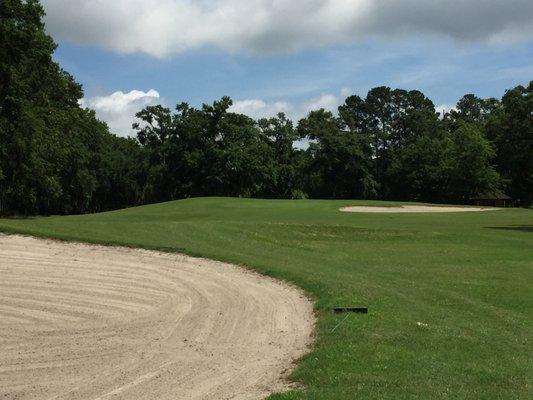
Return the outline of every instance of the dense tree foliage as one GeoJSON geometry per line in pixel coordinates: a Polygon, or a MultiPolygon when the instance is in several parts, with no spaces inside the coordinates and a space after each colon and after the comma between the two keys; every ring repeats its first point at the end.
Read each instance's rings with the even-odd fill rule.
{"type": "Polygon", "coordinates": [[[507,92],[504,96],[500,105],[487,118],[485,130],[488,139],[494,144],[496,151],[496,160],[497,169],[501,175],[507,182],[507,192],[513,197],[520,200],[523,205],[530,205],[533,200],[533,80],[528,87],[519,86],[507,92]]]}
{"type": "Polygon", "coordinates": [[[110,135],[106,125],[96,119],[94,112],[80,108],[78,102],[82,95],[81,86],[51,58],[56,45],[45,32],[42,21],[43,10],[38,1],[4,0],[0,2],[0,213],[80,213],[137,204],[142,200],[142,189],[141,150],[136,142],[110,135]]]}
{"type": "MultiPolygon", "coordinates": [[[[194,196],[213,195],[288,198],[347,198],[412,200],[467,203],[478,194],[497,193],[515,188],[513,193],[531,193],[531,98],[520,93],[519,99],[525,99],[519,115],[513,114],[513,122],[520,125],[513,137],[521,137],[522,142],[510,141],[505,129],[496,125],[510,119],[506,112],[511,95],[519,89],[508,92],[501,103],[494,99],[483,100],[471,95],[464,96],[454,111],[442,116],[436,112],[433,103],[420,92],[381,87],[370,90],[366,99],[351,95],[339,108],[337,116],[325,110],[312,111],[295,126],[284,114],[257,122],[245,116],[228,112],[231,101],[228,97],[197,110],[182,102],[174,113],[160,106],[146,108],[137,115],[145,123],[136,125],[139,142],[149,161],[147,201],[156,201],[194,196]],[[294,143],[298,138],[309,144],[306,150],[295,150],[294,143]],[[150,182],[158,182],[160,186],[150,186],[150,182]],[[507,163],[497,164],[500,157],[507,163]],[[504,150],[514,154],[501,154],[504,150]]],[[[524,195],[518,198],[527,206],[531,199],[524,195]]]]}
{"type": "Polygon", "coordinates": [[[312,111],[295,125],[283,114],[257,121],[229,111],[232,101],[226,97],[198,108],[182,102],[174,110],[161,106],[151,106],[139,111],[135,139],[120,138],[110,133],[107,126],[96,118],[94,112],[80,107],[81,87],[51,59],[56,46],[44,29],[42,8],[37,0],[2,0],[0,4],[0,214],[85,213],[195,196],[236,196],[282,198],[349,198],[411,200],[466,203],[477,194],[506,192],[526,206],[531,205],[533,192],[533,83],[509,90],[502,99],[482,99],[469,93],[459,101],[455,110],[440,116],[431,101],[422,92],[380,87],[370,90],[365,98],[349,96],[335,114],[324,110],[312,111]]]}

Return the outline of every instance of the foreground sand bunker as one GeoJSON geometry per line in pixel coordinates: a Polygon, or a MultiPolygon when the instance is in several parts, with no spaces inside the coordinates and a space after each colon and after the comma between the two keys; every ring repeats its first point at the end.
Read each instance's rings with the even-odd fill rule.
{"type": "Polygon", "coordinates": [[[474,207],[462,207],[440,206],[430,206],[408,205],[397,207],[384,207],[362,206],[344,207],[339,210],[344,212],[365,213],[442,213],[465,212],[480,212],[498,210],[498,208],[474,207]]]}
{"type": "Polygon", "coordinates": [[[271,392],[285,389],[287,385],[282,378],[292,368],[294,360],[306,353],[314,323],[312,304],[295,288],[227,264],[177,255],[139,250],[54,242],[19,236],[0,236],[0,399],[88,399],[92,400],[123,399],[261,399],[271,392]]]}

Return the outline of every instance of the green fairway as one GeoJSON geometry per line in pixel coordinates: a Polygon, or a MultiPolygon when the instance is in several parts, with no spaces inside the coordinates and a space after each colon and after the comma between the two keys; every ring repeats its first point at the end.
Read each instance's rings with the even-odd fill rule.
{"type": "Polygon", "coordinates": [[[477,399],[533,399],[533,211],[518,209],[473,213],[397,214],[368,214],[342,213],[337,210],[342,206],[387,203],[348,201],[291,201],[203,198],[179,201],[93,215],[26,219],[0,219],[0,231],[25,233],[62,239],[175,251],[245,265],[263,273],[292,282],[305,289],[316,302],[318,318],[316,347],[300,364],[292,377],[307,387],[303,390],[275,396],[271,399],[477,399]],[[331,312],[334,306],[361,306],[370,308],[367,315],[353,314],[332,333],[333,327],[345,317],[331,312]]]}

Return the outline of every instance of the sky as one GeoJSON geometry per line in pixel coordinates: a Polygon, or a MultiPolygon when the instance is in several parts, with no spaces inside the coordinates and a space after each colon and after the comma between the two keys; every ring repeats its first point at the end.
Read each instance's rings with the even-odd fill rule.
{"type": "Polygon", "coordinates": [[[433,101],[439,110],[452,108],[465,93],[473,93],[482,97],[501,97],[505,90],[533,80],[533,1],[529,0],[115,0],[41,0],[47,14],[45,20],[48,31],[58,44],[54,58],[84,86],[85,95],[82,104],[95,110],[99,118],[107,122],[113,132],[122,136],[134,135],[131,127],[136,112],[149,105],[163,104],[171,108],[184,101],[194,106],[209,103],[228,94],[234,101],[232,110],[257,118],[273,116],[281,110],[296,121],[313,109],[324,108],[334,112],[347,96],[354,94],[364,97],[370,88],[384,85],[397,88],[422,90],[433,101]]]}

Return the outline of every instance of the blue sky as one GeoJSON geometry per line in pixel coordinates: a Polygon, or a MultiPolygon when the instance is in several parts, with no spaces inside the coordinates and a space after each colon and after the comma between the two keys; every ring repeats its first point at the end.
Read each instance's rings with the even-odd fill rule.
{"type": "MultiPolygon", "coordinates": [[[[68,9],[54,15],[61,0],[44,0],[48,15],[48,29],[59,45],[55,59],[85,87],[85,105],[94,108],[116,133],[127,136],[134,111],[148,104],[162,103],[172,106],[184,100],[196,106],[228,94],[236,101],[235,110],[258,118],[284,109],[296,120],[312,108],[321,107],[334,110],[348,94],[365,95],[369,88],[381,85],[421,90],[439,106],[452,107],[463,94],[474,93],[483,97],[501,97],[505,90],[533,79],[533,17],[523,20],[516,16],[508,16],[513,30],[503,23],[501,30],[472,26],[479,36],[473,38],[468,26],[455,25],[443,32],[431,30],[441,19],[430,9],[425,13],[437,21],[429,28],[409,15],[399,22],[411,28],[393,33],[370,27],[355,32],[347,22],[346,31],[336,32],[340,16],[331,16],[328,10],[308,16],[325,33],[317,39],[307,38],[315,32],[307,25],[294,29],[289,22],[272,32],[266,28],[243,39],[247,32],[235,32],[235,22],[223,20],[214,28],[204,27],[202,20],[210,18],[210,2],[215,9],[226,2],[231,6],[236,0],[206,0],[198,21],[190,25],[190,30],[215,29],[214,35],[204,38],[202,34],[181,39],[168,29],[155,32],[153,26],[126,29],[104,2],[96,0],[92,2],[77,1],[90,8],[76,14],[79,21],[67,21],[68,9]],[[112,36],[90,31],[101,18],[105,18],[112,36]],[[124,40],[116,40],[125,29],[124,40]],[[230,36],[226,39],[218,39],[225,34],[230,36]]],[[[260,15],[277,12],[261,0],[249,0],[264,10],[260,15]]],[[[170,8],[162,10],[168,15],[183,0],[164,0],[170,8]]],[[[391,16],[383,16],[378,9],[375,19],[395,18],[402,10],[391,16]]],[[[131,7],[142,6],[135,0],[130,0],[131,7]]],[[[328,1],[309,0],[323,6],[328,1]]]]}

